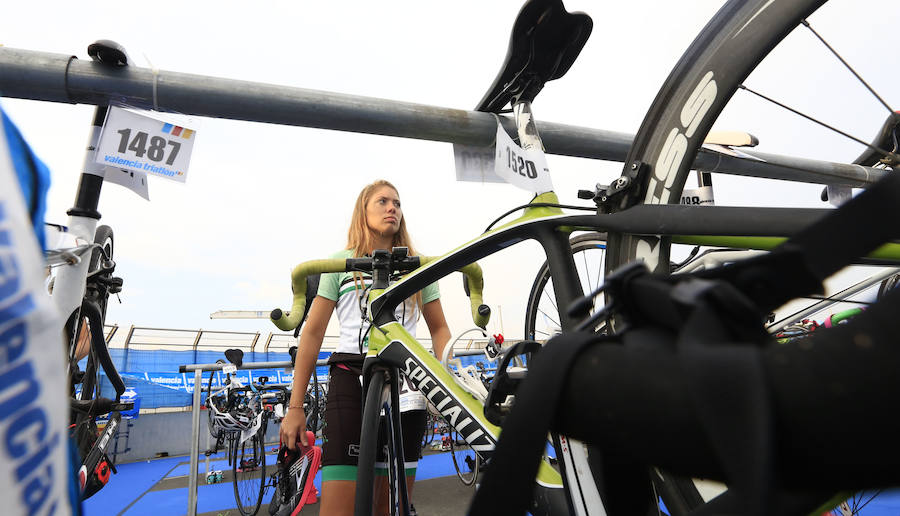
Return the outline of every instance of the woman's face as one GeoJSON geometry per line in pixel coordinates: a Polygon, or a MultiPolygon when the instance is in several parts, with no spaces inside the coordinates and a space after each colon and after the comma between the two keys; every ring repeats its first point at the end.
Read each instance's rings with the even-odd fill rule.
{"type": "Polygon", "coordinates": [[[402,216],[401,204],[397,192],[392,188],[388,186],[380,186],[375,191],[366,206],[366,219],[368,227],[373,231],[379,234],[393,236],[399,229],[402,216]]]}

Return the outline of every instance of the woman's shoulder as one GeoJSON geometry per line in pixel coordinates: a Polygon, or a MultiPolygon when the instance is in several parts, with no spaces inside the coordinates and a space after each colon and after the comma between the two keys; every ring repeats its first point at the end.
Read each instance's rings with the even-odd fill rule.
{"type": "Polygon", "coordinates": [[[352,250],[348,249],[344,249],[334,253],[329,256],[330,259],[341,258],[349,258],[353,257],[353,253],[352,250]]]}

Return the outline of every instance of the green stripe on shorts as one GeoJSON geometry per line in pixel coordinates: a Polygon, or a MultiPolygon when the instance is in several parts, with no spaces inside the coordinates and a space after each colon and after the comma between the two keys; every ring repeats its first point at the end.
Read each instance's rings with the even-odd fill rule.
{"type": "Polygon", "coordinates": [[[338,480],[356,481],[357,475],[357,466],[347,465],[330,465],[322,467],[322,482],[338,480]]]}

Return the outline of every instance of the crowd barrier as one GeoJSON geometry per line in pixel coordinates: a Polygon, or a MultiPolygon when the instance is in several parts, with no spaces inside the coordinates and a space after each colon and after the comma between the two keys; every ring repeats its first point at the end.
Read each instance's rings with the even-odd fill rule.
{"type": "MultiPolygon", "coordinates": [[[[106,326],[105,334],[112,358],[129,391],[134,391],[140,412],[154,411],[158,409],[185,408],[191,406],[195,380],[193,374],[177,372],[182,364],[213,364],[224,357],[224,349],[236,348],[244,351],[244,363],[289,362],[288,348],[297,343],[292,334],[236,332],[139,327],[132,326],[125,330],[118,326],[106,326]]],[[[240,369],[236,376],[245,385],[261,376],[267,376],[270,383],[290,385],[293,379],[293,372],[290,368],[240,369]]],[[[326,336],[319,359],[327,359],[337,342],[337,336],[326,336]]],[[[318,366],[315,371],[320,382],[327,382],[328,366],[318,366]]],[[[220,371],[213,371],[212,387],[221,386],[224,377],[220,371]]],[[[113,390],[109,382],[101,376],[101,391],[108,397],[113,390]]],[[[481,359],[477,356],[460,357],[464,365],[473,364],[481,359]]],[[[204,386],[210,380],[207,372],[202,380],[204,386]]]]}

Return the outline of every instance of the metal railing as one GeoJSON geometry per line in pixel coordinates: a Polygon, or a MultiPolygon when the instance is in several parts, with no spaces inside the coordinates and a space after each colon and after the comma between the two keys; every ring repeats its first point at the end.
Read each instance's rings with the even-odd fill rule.
{"type": "MultiPolygon", "coordinates": [[[[205,350],[221,350],[233,348],[254,352],[287,352],[289,348],[298,342],[292,333],[271,332],[266,334],[259,332],[246,332],[194,329],[158,328],[130,325],[126,333],[118,324],[105,326],[106,342],[111,349],[123,349],[127,351],[131,349],[154,350],[200,351],[205,350]]],[[[337,346],[339,335],[326,335],[322,348],[323,352],[332,350],[337,346]]],[[[418,338],[420,342],[429,347],[431,341],[427,338],[418,338]]]]}
{"type": "MultiPolygon", "coordinates": [[[[179,367],[179,373],[194,372],[194,384],[191,415],[192,421],[189,485],[188,516],[195,516],[197,512],[197,505],[199,453],[201,398],[202,387],[202,372],[222,370],[222,364],[187,364],[179,367]]],[[[293,367],[290,362],[268,362],[246,363],[236,368],[242,370],[288,368],[293,367]]],[[[455,356],[469,356],[483,353],[483,344],[482,348],[476,349],[454,350],[455,356]]],[[[327,365],[327,359],[317,360],[317,366],[327,365]]]]}

